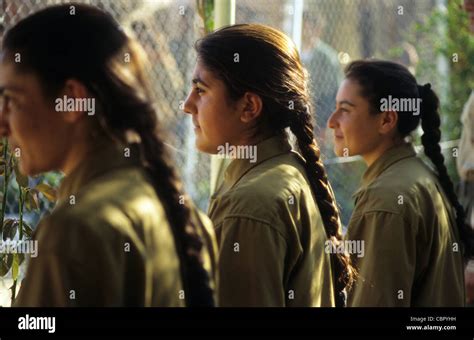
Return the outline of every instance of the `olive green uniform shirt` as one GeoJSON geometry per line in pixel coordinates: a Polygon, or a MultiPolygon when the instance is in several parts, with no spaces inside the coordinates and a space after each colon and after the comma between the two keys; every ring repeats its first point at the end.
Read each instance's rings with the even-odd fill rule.
{"type": "MultiPolygon", "coordinates": [[[[173,236],[163,207],[148,176],[138,162],[138,148],[129,147],[130,157],[126,157],[127,149],[117,147],[110,142],[106,142],[61,182],[58,202],[51,215],[41,221],[34,236],[38,243],[38,256],[31,260],[14,306],[181,306],[185,305],[178,259],[173,236]]],[[[216,246],[212,225],[205,215],[193,211],[193,217],[205,242],[204,258],[213,285],[216,266],[216,246]]]]}
{"type": "Polygon", "coordinates": [[[256,145],[256,159],[234,159],[227,168],[222,185],[211,198],[209,213],[215,227],[219,251],[219,306],[334,306],[334,297],[330,259],[324,248],[327,239],[322,220],[307,179],[302,158],[292,150],[285,136],[275,136],[256,145]]]}
{"type": "Polygon", "coordinates": [[[418,307],[437,306],[463,306],[465,302],[462,252],[453,210],[434,173],[416,154],[411,144],[404,144],[389,150],[372,164],[364,174],[361,188],[355,194],[355,208],[348,227],[347,239],[354,241],[364,241],[364,256],[360,257],[353,254],[352,259],[359,272],[359,278],[348,298],[348,306],[414,306],[418,307]]]}

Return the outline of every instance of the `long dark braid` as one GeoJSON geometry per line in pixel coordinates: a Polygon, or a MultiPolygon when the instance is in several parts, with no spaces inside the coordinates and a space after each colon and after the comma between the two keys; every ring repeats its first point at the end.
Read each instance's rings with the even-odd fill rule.
{"type": "MultiPolygon", "coordinates": [[[[333,246],[338,246],[342,238],[339,214],[333,193],[320,157],[319,147],[314,139],[312,119],[309,111],[310,103],[307,83],[308,79],[307,73],[300,60],[298,51],[289,38],[279,31],[267,26],[255,24],[243,24],[225,27],[206,36],[195,44],[199,60],[219,77],[223,80],[232,99],[240,99],[247,90],[259,95],[263,102],[263,112],[259,127],[268,128],[276,134],[283,132],[285,128],[289,127],[297,139],[301,153],[305,161],[306,172],[319,209],[327,236],[333,246]],[[234,62],[234,54],[237,50],[240,54],[240,62],[234,62]],[[260,54],[259,58],[252,57],[256,50],[260,54]]],[[[345,300],[344,289],[350,287],[354,280],[356,273],[347,254],[333,254],[331,256],[334,278],[336,307],[344,306],[345,300]]]]}
{"type": "MultiPolygon", "coordinates": [[[[179,258],[186,305],[190,307],[209,307],[214,306],[213,292],[210,286],[210,278],[203,264],[202,254],[203,242],[190,216],[193,208],[184,192],[182,183],[177,174],[165,147],[156,112],[149,99],[150,94],[144,90],[148,89],[144,68],[135,67],[136,81],[144,91],[140,92],[119,78],[112,79],[115,86],[105,83],[94,88],[108,89],[107,93],[96,93],[101,98],[117,98],[113,101],[99,100],[104,105],[103,112],[99,119],[103,118],[102,127],[121,141],[126,143],[126,134],[130,129],[138,134],[140,138],[140,149],[142,162],[162,202],[171,225],[179,258]]],[[[138,60],[140,51],[139,47],[129,40],[128,46],[125,50],[138,60]]],[[[107,79],[106,75],[101,79],[107,79]]]]}
{"type": "Polygon", "coordinates": [[[187,197],[183,195],[183,186],[166,152],[164,144],[159,136],[158,131],[154,130],[152,121],[157,121],[154,111],[146,116],[151,122],[141,121],[135,126],[135,130],[140,135],[145,163],[145,167],[154,183],[155,188],[165,204],[167,215],[171,223],[178,254],[180,258],[182,276],[186,302],[187,306],[214,306],[213,293],[210,287],[209,276],[203,266],[202,253],[203,243],[190,217],[192,208],[187,197]]]}
{"type": "Polygon", "coordinates": [[[213,293],[210,287],[210,279],[202,264],[201,252],[203,244],[196,227],[191,220],[190,215],[194,210],[182,194],[182,185],[166,152],[158,128],[157,113],[153,107],[145,69],[145,60],[139,57],[145,55],[134,40],[129,38],[110,15],[95,7],[83,4],[70,3],[61,5],[48,7],[21,21],[6,33],[3,43],[3,49],[12,60],[14,53],[20,52],[23,60],[15,66],[31,72],[39,77],[44,91],[51,99],[55,98],[68,79],[76,79],[86,86],[95,97],[99,107],[95,116],[104,131],[122,143],[127,142],[127,132],[130,130],[138,135],[142,162],[164,207],[174,238],[179,258],[186,306],[214,306],[213,293]],[[70,6],[75,6],[76,14],[70,15],[70,6]],[[129,60],[124,59],[125,54],[129,56],[129,60]]]}
{"type": "MultiPolygon", "coordinates": [[[[306,171],[314,193],[316,197],[316,201],[321,215],[327,236],[331,243],[333,248],[337,249],[342,240],[341,225],[339,213],[336,203],[335,197],[331,187],[323,164],[320,157],[320,149],[314,137],[312,115],[307,111],[293,112],[290,117],[290,129],[297,139],[298,146],[306,163],[306,171]]],[[[344,290],[351,287],[355,278],[355,271],[351,264],[350,256],[346,253],[335,252],[331,254],[334,270],[336,307],[341,307],[345,306],[345,297],[344,290]]]]}
{"type": "Polygon", "coordinates": [[[474,257],[474,232],[465,220],[465,212],[456,195],[452,181],[448,174],[441,148],[439,144],[441,139],[441,132],[440,128],[441,120],[439,112],[439,100],[429,83],[423,86],[417,85],[417,81],[407,68],[402,65],[393,62],[381,60],[357,60],[350,63],[345,70],[346,78],[356,80],[361,87],[361,95],[369,100],[372,114],[379,114],[381,99],[390,97],[395,98],[422,98],[419,115],[411,111],[398,112],[397,130],[401,137],[406,137],[416,129],[420,122],[424,133],[421,138],[425,153],[435,167],[438,179],[449,201],[456,213],[456,226],[459,231],[460,241],[463,246],[463,258],[468,260],[474,257]]]}
{"type": "Polygon", "coordinates": [[[470,226],[466,223],[464,209],[460,203],[454,189],[454,186],[444,163],[444,158],[439,144],[441,137],[439,107],[439,100],[437,96],[431,88],[430,83],[423,86],[417,86],[422,99],[421,110],[421,125],[424,132],[421,138],[425,153],[436,168],[439,181],[445,193],[456,212],[456,223],[458,227],[461,241],[464,247],[464,255],[465,259],[471,259],[474,255],[474,233],[470,226]]]}

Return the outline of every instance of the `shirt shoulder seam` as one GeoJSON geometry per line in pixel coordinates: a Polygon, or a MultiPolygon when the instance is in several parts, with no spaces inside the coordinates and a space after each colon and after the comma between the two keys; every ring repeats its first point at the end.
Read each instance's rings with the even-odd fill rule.
{"type": "Polygon", "coordinates": [[[241,214],[230,214],[225,217],[220,223],[215,225],[215,229],[217,229],[222,228],[223,222],[229,219],[246,219],[261,223],[266,225],[275,232],[286,241],[287,241],[287,239],[283,233],[278,229],[273,226],[269,221],[249,215],[241,214]]]}

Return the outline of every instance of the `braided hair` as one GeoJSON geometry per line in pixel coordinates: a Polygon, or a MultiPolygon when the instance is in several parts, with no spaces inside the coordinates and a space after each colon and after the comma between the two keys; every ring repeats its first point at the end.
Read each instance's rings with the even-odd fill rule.
{"type": "Polygon", "coordinates": [[[356,80],[361,88],[361,95],[369,100],[372,115],[380,112],[380,100],[390,95],[394,98],[421,98],[420,115],[412,112],[398,112],[397,131],[401,137],[406,137],[417,128],[421,119],[421,125],[423,132],[421,139],[425,154],[435,167],[438,179],[441,186],[456,214],[456,226],[459,232],[461,244],[463,245],[463,255],[465,260],[471,259],[474,255],[474,233],[470,226],[466,223],[464,210],[458,199],[454,189],[453,183],[447,171],[440,145],[441,135],[440,125],[441,121],[439,110],[439,99],[429,83],[424,85],[419,85],[413,75],[403,66],[393,62],[377,60],[357,60],[348,65],[345,71],[346,78],[356,80]]]}
{"type": "MultiPolygon", "coordinates": [[[[295,115],[290,122],[290,129],[296,137],[299,149],[306,162],[307,173],[310,174],[309,179],[315,195],[317,204],[323,219],[326,232],[333,247],[340,247],[342,238],[340,218],[333,191],[330,184],[323,164],[320,157],[321,153],[313,134],[313,128],[312,117],[308,110],[295,115]]],[[[351,287],[355,272],[350,265],[350,257],[345,253],[341,253],[337,256],[332,258],[336,279],[335,283],[336,301],[336,306],[345,306],[345,297],[344,291],[347,286],[351,287]],[[352,273],[347,271],[352,269],[352,273]]]]}
{"type": "Polygon", "coordinates": [[[184,199],[182,184],[165,150],[158,121],[147,82],[144,52],[134,40],[130,38],[109,14],[95,7],[83,4],[70,3],[46,8],[22,20],[7,32],[2,44],[8,60],[17,52],[21,53],[22,62],[14,65],[24,72],[32,72],[40,79],[44,93],[50,98],[55,98],[68,79],[76,79],[85,85],[90,93],[95,97],[99,107],[96,114],[98,126],[117,141],[123,143],[127,143],[127,135],[131,131],[139,137],[139,147],[141,161],[163,205],[173,233],[179,259],[186,306],[214,306],[214,301],[209,276],[203,266],[202,251],[203,243],[190,216],[193,210],[188,199],[184,199]],[[71,6],[75,6],[75,15],[70,14],[71,6]]]}
{"type": "MultiPolygon", "coordinates": [[[[262,116],[260,122],[261,130],[269,128],[275,134],[281,133],[288,127],[295,136],[301,153],[305,161],[306,172],[320,212],[328,239],[334,247],[341,247],[342,229],[336,201],[320,156],[320,149],[314,137],[310,97],[307,83],[308,75],[301,63],[298,52],[293,42],[285,34],[268,26],[256,24],[242,24],[222,28],[197,41],[195,48],[200,62],[224,82],[230,98],[239,99],[248,91],[259,95],[263,103],[262,116]],[[237,51],[240,56],[239,63],[234,63],[234,55],[237,51]]],[[[330,254],[333,265],[335,298],[336,306],[341,307],[345,305],[345,289],[351,286],[356,275],[348,253],[337,252],[330,254]]]]}
{"type": "Polygon", "coordinates": [[[432,89],[430,83],[423,86],[418,85],[419,94],[422,99],[421,112],[421,126],[424,132],[421,139],[425,154],[429,158],[436,169],[439,181],[449,201],[454,208],[456,213],[456,223],[459,230],[461,242],[464,244],[464,254],[466,259],[470,259],[474,254],[474,237],[472,228],[466,223],[465,212],[455,192],[453,182],[448,174],[443,155],[439,143],[441,139],[441,133],[440,126],[441,122],[439,112],[439,99],[432,89]]]}

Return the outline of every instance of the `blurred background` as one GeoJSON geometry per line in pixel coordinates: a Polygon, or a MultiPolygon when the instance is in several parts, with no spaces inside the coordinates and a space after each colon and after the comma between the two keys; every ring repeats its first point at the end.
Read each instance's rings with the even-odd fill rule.
{"type": "MultiPolygon", "coordinates": [[[[366,167],[358,158],[336,158],[332,151],[332,134],[324,127],[334,107],[335,96],[346,64],[353,60],[363,58],[381,58],[400,62],[410,68],[422,85],[429,81],[442,100],[443,147],[451,176],[458,181],[453,155],[461,130],[460,113],[473,85],[474,41],[468,30],[467,14],[461,9],[462,0],[235,0],[235,23],[265,23],[290,35],[299,47],[302,60],[309,72],[312,97],[315,108],[316,134],[323,153],[323,158],[340,207],[344,226],[348,223],[353,206],[352,196],[366,167]]],[[[194,133],[190,117],[182,112],[182,105],[190,88],[191,76],[195,61],[194,42],[212,27],[213,0],[78,0],[77,2],[95,5],[109,12],[140,41],[148,54],[151,64],[150,75],[157,100],[156,104],[164,130],[168,132],[167,144],[174,157],[188,192],[200,208],[206,212],[211,188],[210,177],[211,161],[208,155],[197,152],[194,146],[194,133]]],[[[54,205],[54,199],[48,199],[48,192],[41,182],[54,189],[60,181],[61,174],[51,173],[35,178],[28,178],[25,187],[38,189],[25,191],[24,198],[29,204],[22,217],[33,230],[42,215],[47,214],[54,205]]],[[[47,6],[71,1],[51,0],[0,0],[0,34],[22,18],[47,6]]],[[[0,254],[0,306],[9,306],[12,282],[20,279],[25,268],[17,263],[17,271],[12,278],[15,261],[0,254]]],[[[3,171],[0,184],[4,189],[0,194],[6,217],[15,221],[19,216],[19,199],[20,191],[18,181],[7,180],[3,171]]]]}

